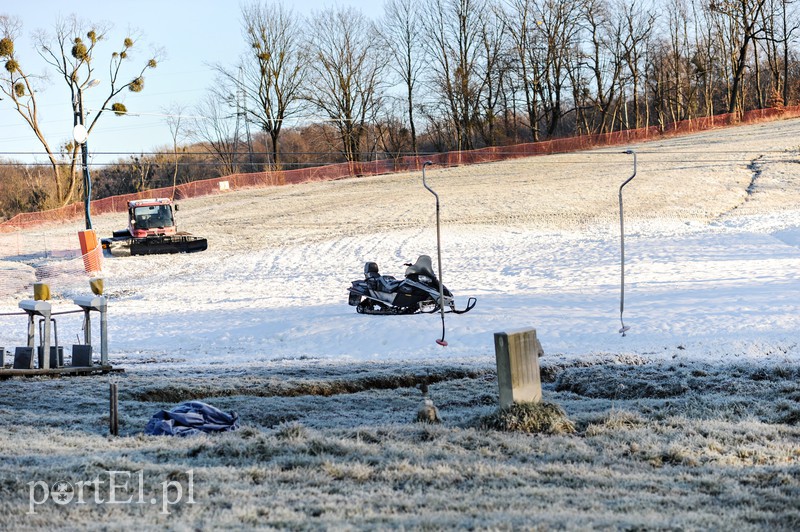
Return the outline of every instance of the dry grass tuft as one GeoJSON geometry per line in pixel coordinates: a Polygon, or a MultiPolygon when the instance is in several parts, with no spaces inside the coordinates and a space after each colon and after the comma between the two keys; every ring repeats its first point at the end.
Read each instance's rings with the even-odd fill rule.
{"type": "Polygon", "coordinates": [[[276,437],[281,440],[292,441],[301,441],[307,439],[307,430],[301,423],[293,422],[281,424],[276,431],[276,437]]]}
{"type": "Polygon", "coordinates": [[[561,407],[553,403],[541,402],[539,403],[522,403],[513,405],[481,418],[479,426],[485,430],[494,430],[508,432],[538,433],[551,434],[571,434],[576,431],[573,422],[569,420],[561,407]]]}
{"type": "Polygon", "coordinates": [[[613,432],[618,432],[624,430],[634,429],[643,425],[645,421],[638,413],[618,410],[615,409],[610,411],[601,422],[589,424],[586,430],[586,436],[597,436],[613,432]]]}
{"type": "Polygon", "coordinates": [[[790,409],[787,413],[782,416],[780,420],[783,424],[796,426],[800,425],[800,409],[793,408],[795,409],[790,409]]]}

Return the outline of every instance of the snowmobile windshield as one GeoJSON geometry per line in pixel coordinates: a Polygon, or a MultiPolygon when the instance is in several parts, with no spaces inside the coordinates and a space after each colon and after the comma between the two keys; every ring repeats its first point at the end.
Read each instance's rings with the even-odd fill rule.
{"type": "Polygon", "coordinates": [[[426,255],[422,255],[417,259],[416,263],[407,268],[405,274],[407,277],[413,275],[424,275],[435,281],[436,277],[433,271],[432,262],[430,257],[426,255]]]}
{"type": "Polygon", "coordinates": [[[154,205],[150,206],[135,207],[134,212],[135,225],[137,229],[145,230],[150,229],[172,227],[174,224],[171,208],[165,205],[154,205]]]}

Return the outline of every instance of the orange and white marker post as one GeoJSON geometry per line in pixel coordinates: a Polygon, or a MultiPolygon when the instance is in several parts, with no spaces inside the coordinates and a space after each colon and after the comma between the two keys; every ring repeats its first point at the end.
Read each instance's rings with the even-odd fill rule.
{"type": "Polygon", "coordinates": [[[85,269],[87,273],[93,274],[102,271],[102,254],[96,234],[93,228],[78,232],[78,233],[85,269]]]}

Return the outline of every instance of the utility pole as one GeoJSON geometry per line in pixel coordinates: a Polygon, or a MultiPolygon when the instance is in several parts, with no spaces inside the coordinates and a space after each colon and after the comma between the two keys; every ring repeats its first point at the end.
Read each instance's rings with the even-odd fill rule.
{"type": "MultiPolygon", "coordinates": [[[[87,230],[93,229],[92,224],[90,211],[91,193],[91,181],[88,162],[88,132],[84,123],[84,113],[82,93],[83,89],[78,85],[76,97],[77,101],[73,102],[74,112],[74,123],[73,136],[75,141],[81,145],[81,154],[83,177],[84,198],[85,210],[85,225],[87,230]]],[[[86,88],[91,88],[97,86],[100,82],[96,79],[92,79],[87,84],[86,88]]]]}

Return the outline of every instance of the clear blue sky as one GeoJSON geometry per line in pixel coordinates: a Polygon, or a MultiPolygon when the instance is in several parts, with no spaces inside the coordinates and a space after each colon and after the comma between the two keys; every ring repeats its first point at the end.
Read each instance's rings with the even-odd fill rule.
{"type": "MultiPolygon", "coordinates": [[[[164,48],[165,55],[158,67],[146,73],[145,90],[138,94],[126,92],[123,101],[131,113],[151,113],[140,116],[119,117],[105,112],[89,139],[90,152],[146,152],[172,144],[165,117],[155,116],[175,103],[191,108],[203,97],[215,76],[208,64],[233,62],[245,50],[241,33],[240,2],[225,0],[142,0],[135,2],[99,0],[68,2],[61,0],[27,0],[18,2],[3,2],[0,13],[18,17],[23,23],[22,37],[15,43],[15,50],[29,74],[45,72],[45,65],[34,49],[30,37],[36,29],[51,30],[59,15],[68,16],[74,13],[91,22],[109,21],[113,26],[107,43],[96,52],[100,62],[95,68],[95,76],[102,84],[108,58],[131,28],[141,33],[131,63],[139,68],[151,55],[154,48],[164,48]]],[[[65,142],[72,137],[72,118],[68,92],[60,80],[52,78],[49,89],[40,95],[41,119],[51,146],[65,142]]],[[[0,152],[44,152],[30,129],[5,98],[0,103],[0,152]]],[[[303,0],[286,1],[297,13],[306,14],[331,6],[353,6],[372,19],[376,19],[383,14],[383,0],[338,0],[334,2],[303,0]]],[[[85,91],[84,102],[86,108],[99,108],[104,85],[85,91]]],[[[32,163],[35,157],[27,155],[0,156],[32,163]]],[[[91,159],[94,164],[106,162],[110,158],[95,154],[91,159]]],[[[43,162],[45,158],[38,156],[35,160],[43,162]]]]}

